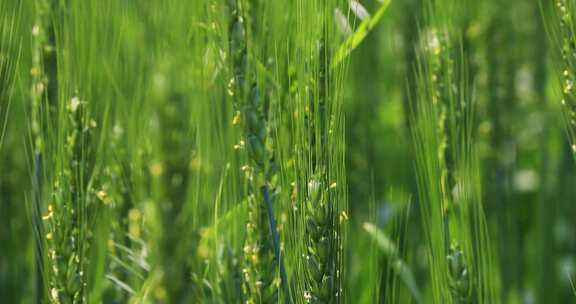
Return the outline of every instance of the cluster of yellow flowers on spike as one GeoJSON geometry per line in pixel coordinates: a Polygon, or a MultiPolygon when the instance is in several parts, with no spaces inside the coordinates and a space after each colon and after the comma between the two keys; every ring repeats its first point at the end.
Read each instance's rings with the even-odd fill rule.
{"type": "MultiPolygon", "coordinates": [[[[562,57],[564,64],[564,70],[562,74],[562,96],[561,104],[566,114],[568,127],[573,135],[576,130],[576,98],[574,90],[575,80],[575,72],[573,67],[576,60],[576,38],[573,29],[573,17],[567,4],[566,0],[559,0],[557,3],[557,8],[560,19],[560,27],[562,42],[562,57]]],[[[576,153],[576,143],[571,146],[573,152],[576,153]]]]}
{"type": "Polygon", "coordinates": [[[266,121],[263,116],[260,110],[260,93],[259,89],[254,83],[247,93],[246,79],[248,74],[247,67],[246,35],[244,27],[244,20],[238,13],[238,7],[233,7],[233,20],[230,30],[230,47],[231,57],[233,64],[233,77],[230,82],[228,90],[233,97],[236,98],[236,106],[240,108],[233,120],[233,124],[238,124],[242,121],[244,122],[246,138],[245,142],[251,157],[255,164],[262,168],[265,162],[266,121]]]}

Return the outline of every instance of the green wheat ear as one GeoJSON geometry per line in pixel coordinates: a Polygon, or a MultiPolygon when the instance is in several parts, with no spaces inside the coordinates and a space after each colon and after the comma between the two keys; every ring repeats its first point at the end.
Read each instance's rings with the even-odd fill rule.
{"type": "Polygon", "coordinates": [[[278,290],[281,284],[287,293],[287,281],[280,248],[280,241],[274,216],[272,199],[275,188],[274,182],[277,171],[273,160],[274,150],[274,144],[268,136],[268,122],[264,112],[261,91],[256,79],[258,75],[255,62],[256,58],[251,58],[247,48],[247,25],[243,16],[246,2],[242,1],[229,1],[230,20],[229,31],[229,49],[231,61],[232,81],[232,97],[235,108],[239,110],[244,140],[250,161],[248,167],[248,213],[247,234],[244,249],[245,257],[244,280],[244,292],[247,303],[264,303],[278,301],[279,297],[278,290]]]}
{"type": "Polygon", "coordinates": [[[449,253],[446,258],[447,259],[450,290],[455,303],[470,303],[472,296],[472,284],[470,271],[466,264],[464,254],[460,247],[456,244],[452,244],[449,250],[449,253]]]}

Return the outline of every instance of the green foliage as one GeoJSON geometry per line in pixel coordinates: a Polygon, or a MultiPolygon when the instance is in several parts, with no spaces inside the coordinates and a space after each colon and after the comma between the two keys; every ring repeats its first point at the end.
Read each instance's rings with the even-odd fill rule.
{"type": "Polygon", "coordinates": [[[0,0],[0,223],[0,297],[8,303],[572,303],[576,255],[575,223],[576,171],[574,166],[576,45],[574,0],[543,1],[389,0],[213,0],[195,1],[173,0],[44,0],[22,1],[0,0]]]}

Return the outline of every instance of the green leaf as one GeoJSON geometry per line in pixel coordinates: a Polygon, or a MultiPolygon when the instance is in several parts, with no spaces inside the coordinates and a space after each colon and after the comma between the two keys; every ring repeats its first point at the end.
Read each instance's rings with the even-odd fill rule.
{"type": "Polygon", "coordinates": [[[421,294],[414,278],[414,276],[411,270],[408,266],[401,258],[397,247],[394,243],[385,233],[372,223],[365,222],[363,226],[364,230],[369,234],[376,243],[385,257],[389,259],[394,270],[409,290],[417,303],[422,303],[421,294]]]}
{"type": "Polygon", "coordinates": [[[332,64],[331,68],[335,68],[337,66],[355,49],[359,46],[366,37],[371,30],[376,26],[381,19],[388,8],[392,0],[384,0],[383,2],[374,15],[362,21],[354,33],[347,38],[342,44],[337,51],[335,55],[332,60],[332,64]]]}

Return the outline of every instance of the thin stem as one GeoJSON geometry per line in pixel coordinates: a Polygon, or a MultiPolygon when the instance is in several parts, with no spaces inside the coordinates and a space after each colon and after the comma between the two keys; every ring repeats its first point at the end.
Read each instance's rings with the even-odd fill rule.
{"type": "Polygon", "coordinates": [[[263,195],[267,210],[269,224],[271,232],[274,249],[275,255],[278,262],[278,266],[280,271],[281,285],[285,292],[286,296],[286,302],[290,304],[290,298],[287,286],[287,278],[284,265],[282,260],[280,248],[280,241],[276,223],[273,213],[272,202],[269,194],[269,190],[267,185],[261,186],[261,191],[263,195]]]}
{"type": "Polygon", "coordinates": [[[34,205],[33,216],[33,220],[35,231],[36,241],[35,252],[36,274],[35,290],[36,296],[36,303],[40,304],[43,303],[44,284],[43,275],[43,250],[44,252],[42,236],[43,238],[43,230],[41,214],[41,199],[42,177],[42,162],[43,158],[41,152],[37,152],[35,156],[34,167],[33,196],[34,205]]]}

